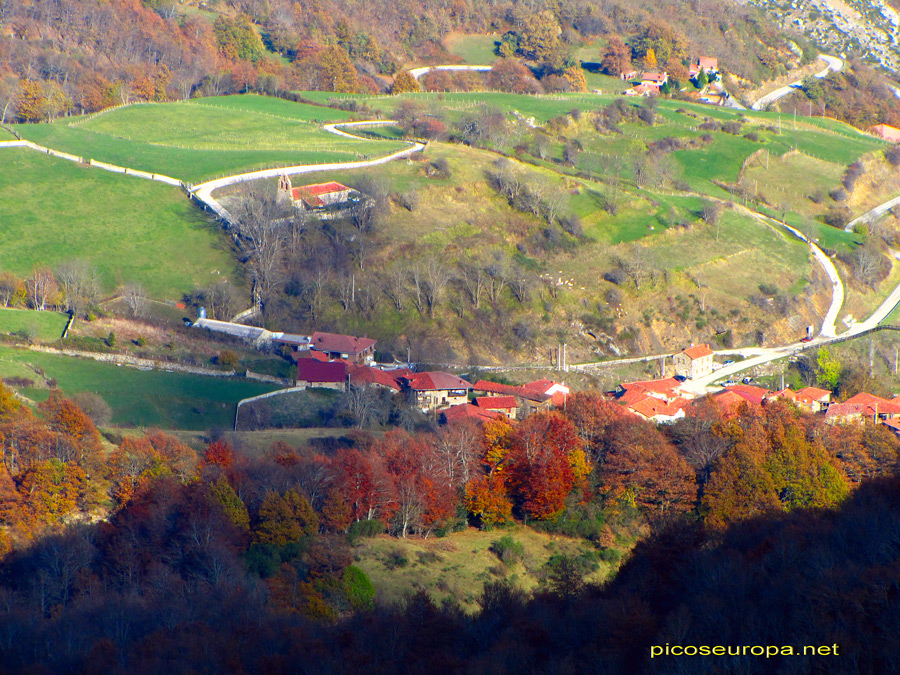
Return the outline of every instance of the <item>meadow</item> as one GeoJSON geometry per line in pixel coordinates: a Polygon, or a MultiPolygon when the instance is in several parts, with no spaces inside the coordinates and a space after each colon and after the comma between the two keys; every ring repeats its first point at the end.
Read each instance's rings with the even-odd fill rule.
{"type": "MultiPolygon", "coordinates": [[[[373,583],[378,601],[401,602],[408,594],[410,588],[421,588],[438,603],[448,599],[456,601],[468,612],[478,609],[478,593],[486,582],[505,580],[526,591],[536,590],[540,583],[541,569],[553,555],[586,556],[595,560],[596,570],[585,577],[588,582],[602,582],[615,570],[615,564],[599,560],[597,553],[588,542],[540,532],[520,526],[492,531],[481,531],[470,528],[444,537],[423,539],[400,539],[383,536],[362,540],[355,548],[356,565],[362,569],[373,583]],[[511,559],[507,565],[491,550],[492,544],[505,536],[510,537],[523,548],[521,559],[511,559]]],[[[615,560],[622,552],[614,551],[615,560]]]]}
{"type": "Polygon", "coordinates": [[[0,149],[3,165],[0,175],[0,192],[3,206],[0,217],[0,269],[26,277],[35,265],[55,266],[66,260],[84,259],[97,268],[106,292],[112,292],[121,284],[139,282],[152,298],[180,300],[184,292],[224,279],[234,279],[238,274],[235,261],[220,233],[179,189],[167,185],[90,168],[22,148],[0,149]]]}
{"type": "Polygon", "coordinates": [[[330,134],[319,127],[322,122],[346,120],[348,113],[254,94],[174,103],[140,104],[82,118],[65,118],[50,124],[18,125],[17,130],[23,137],[36,143],[84,157],[144,171],[163,174],[192,183],[257,169],[313,163],[345,162],[380,157],[402,148],[406,144],[390,141],[355,140],[330,134]]]}
{"type": "Polygon", "coordinates": [[[34,381],[36,386],[19,388],[22,394],[34,401],[44,401],[50,394],[46,384],[51,378],[65,395],[91,391],[101,396],[112,407],[112,425],[169,429],[204,430],[215,428],[232,429],[237,401],[274,390],[278,386],[239,378],[224,378],[157,371],[147,371],[90,360],[0,346],[0,377],[24,377],[34,381]]]}
{"type": "Polygon", "coordinates": [[[54,341],[60,338],[69,318],[67,314],[58,312],[8,308],[0,308],[0,334],[21,336],[36,341],[45,342],[54,341]]]}

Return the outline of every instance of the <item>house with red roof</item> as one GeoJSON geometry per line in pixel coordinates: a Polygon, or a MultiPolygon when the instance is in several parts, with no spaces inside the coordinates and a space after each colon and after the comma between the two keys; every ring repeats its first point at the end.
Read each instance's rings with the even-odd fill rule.
{"type": "Polygon", "coordinates": [[[693,345],[674,355],[673,358],[675,374],[686,378],[695,379],[713,373],[713,352],[707,343],[699,345],[693,345]]]}
{"type": "Polygon", "coordinates": [[[374,350],[375,340],[367,338],[321,332],[317,331],[310,338],[309,345],[311,350],[327,355],[331,359],[341,359],[360,364],[372,363],[374,359],[374,350]]]}
{"type": "Polygon", "coordinates": [[[445,424],[460,420],[469,419],[482,423],[488,420],[504,418],[504,416],[501,412],[483,409],[473,404],[466,403],[437,410],[441,423],[445,424]]]}
{"type": "Polygon", "coordinates": [[[656,72],[651,71],[642,73],[640,80],[642,84],[650,84],[659,87],[665,85],[668,81],[668,77],[667,72],[656,72]]]}
{"type": "Polygon", "coordinates": [[[515,419],[518,407],[516,397],[511,395],[499,396],[490,396],[476,397],[473,404],[482,410],[500,413],[508,418],[515,419]]]}
{"type": "Polygon", "coordinates": [[[679,397],[669,401],[656,398],[652,396],[646,396],[627,406],[630,412],[646,420],[661,424],[670,424],[685,417],[685,412],[691,401],[686,398],[679,397]]]}
{"type": "Polygon", "coordinates": [[[705,71],[710,76],[710,80],[715,80],[719,72],[718,59],[714,57],[699,57],[692,60],[689,69],[689,75],[692,79],[699,75],[701,70],[705,71]]]}
{"type": "Polygon", "coordinates": [[[349,373],[349,384],[356,386],[371,386],[390,390],[394,392],[399,392],[402,388],[400,378],[413,374],[409,369],[400,369],[387,371],[367,365],[351,365],[349,373]]]}
{"type": "Polygon", "coordinates": [[[323,361],[313,358],[303,358],[297,360],[297,385],[302,386],[337,389],[343,390],[347,384],[350,365],[343,361],[323,361]]]}
{"type": "Polygon", "coordinates": [[[438,371],[421,372],[399,377],[399,382],[411,401],[424,412],[446,406],[453,406],[467,403],[468,393],[473,387],[469,382],[452,374],[438,371]]]}
{"type": "Polygon", "coordinates": [[[667,424],[684,417],[686,410],[689,406],[692,395],[681,390],[681,381],[671,377],[656,380],[636,381],[619,384],[615,393],[616,401],[625,407],[629,412],[642,418],[660,424],[667,424]]]}
{"type": "Polygon", "coordinates": [[[553,407],[564,407],[566,399],[571,390],[564,384],[547,379],[542,379],[521,385],[509,385],[483,380],[477,381],[473,388],[477,392],[482,393],[489,397],[500,396],[510,396],[515,397],[517,404],[516,413],[517,419],[522,419],[535,412],[549,410],[553,407]]]}
{"type": "Polygon", "coordinates": [[[648,82],[643,82],[624,92],[628,96],[635,96],[648,97],[652,95],[659,95],[661,91],[661,85],[648,82]]]}
{"type": "Polygon", "coordinates": [[[875,423],[880,423],[900,417],[900,397],[892,400],[886,399],[864,392],[858,394],[843,402],[830,404],[826,412],[825,421],[832,424],[857,423],[867,421],[875,423]]]}
{"type": "Polygon", "coordinates": [[[750,385],[738,384],[727,387],[728,390],[736,394],[748,402],[754,405],[762,405],[762,403],[772,396],[772,392],[764,388],[750,385]]]}
{"type": "Polygon", "coordinates": [[[317,184],[312,184],[294,187],[291,180],[285,173],[279,178],[278,191],[279,198],[289,198],[296,209],[305,211],[323,209],[327,207],[351,202],[353,197],[360,196],[359,192],[334,181],[317,184]]]}
{"type": "Polygon", "coordinates": [[[769,398],[784,398],[793,402],[802,409],[815,413],[822,411],[827,409],[831,401],[831,391],[814,387],[807,387],[800,390],[794,391],[788,387],[780,391],[771,394],[769,398]]]}
{"type": "Polygon", "coordinates": [[[900,143],[900,129],[886,124],[880,124],[872,126],[868,130],[868,132],[885,140],[894,143],[900,143]]]}

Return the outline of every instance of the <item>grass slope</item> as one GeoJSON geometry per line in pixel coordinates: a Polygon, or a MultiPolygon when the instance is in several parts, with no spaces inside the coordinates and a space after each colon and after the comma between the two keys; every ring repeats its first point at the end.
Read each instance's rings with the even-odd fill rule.
{"type": "Polygon", "coordinates": [[[39,341],[53,341],[60,338],[68,320],[68,315],[57,312],[42,312],[30,310],[6,308],[0,308],[0,334],[26,334],[32,339],[39,341]]]}
{"type": "MultiPolygon", "coordinates": [[[[552,555],[559,553],[574,555],[594,550],[586,541],[548,535],[521,526],[512,529],[489,532],[470,529],[440,538],[418,539],[399,539],[383,536],[363,541],[355,550],[356,564],[373,581],[378,599],[390,602],[402,601],[414,589],[424,589],[437,603],[449,598],[459,602],[464,609],[474,611],[484,583],[504,579],[525,590],[537,588],[540,569],[552,555]],[[508,534],[523,545],[525,552],[524,560],[506,567],[490,549],[491,543],[508,534]]],[[[590,581],[602,582],[610,573],[613,567],[601,561],[598,570],[586,578],[590,581]]]]}
{"type": "Polygon", "coordinates": [[[321,121],[346,119],[348,115],[340,111],[253,95],[243,95],[212,100],[200,99],[188,102],[138,105],[113,110],[93,117],[63,119],[51,124],[18,125],[22,137],[55,149],[118,165],[167,175],[194,183],[220,176],[264,168],[311,163],[343,162],[378,157],[400,149],[404,144],[390,141],[355,140],[330,134],[319,127],[321,121]]]}
{"type": "MultiPolygon", "coordinates": [[[[113,412],[112,423],[116,425],[193,430],[206,430],[216,427],[229,429],[233,426],[235,407],[239,400],[274,390],[276,386],[240,378],[223,378],[156,371],[145,371],[94,361],[0,346],[0,377],[25,376],[40,384],[55,378],[61,391],[68,395],[85,391],[99,394],[111,407],[113,412]]],[[[49,388],[22,388],[22,393],[33,400],[44,400],[49,394],[49,388]]]]}
{"type": "Polygon", "coordinates": [[[224,247],[219,233],[209,227],[206,220],[178,189],[162,184],[89,168],[22,148],[0,149],[3,162],[0,181],[0,269],[26,276],[36,264],[56,265],[65,260],[84,258],[97,267],[107,292],[122,283],[139,282],[153,298],[179,299],[184,291],[236,275],[236,263],[224,247]]]}

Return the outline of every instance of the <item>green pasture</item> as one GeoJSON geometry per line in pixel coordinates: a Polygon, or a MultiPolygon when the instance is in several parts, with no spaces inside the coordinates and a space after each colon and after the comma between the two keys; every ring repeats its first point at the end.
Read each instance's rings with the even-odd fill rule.
{"type": "MultiPolygon", "coordinates": [[[[224,378],[157,371],[148,371],[89,360],[0,346],[0,377],[27,377],[39,385],[54,378],[60,390],[67,395],[83,392],[93,392],[101,396],[113,410],[112,423],[116,425],[194,430],[205,430],[215,427],[232,428],[236,405],[239,400],[277,389],[274,385],[237,378],[224,378]]],[[[49,394],[49,389],[40,387],[21,389],[24,395],[36,401],[44,400],[49,394]]]]}
{"type": "Polygon", "coordinates": [[[111,292],[120,284],[138,281],[153,298],[179,300],[185,291],[236,275],[236,264],[221,235],[177,188],[84,166],[22,148],[0,149],[0,268],[26,277],[35,265],[43,264],[53,267],[66,260],[83,259],[94,265],[99,272],[106,292],[111,292]]]}
{"type": "Polygon", "coordinates": [[[496,34],[453,34],[444,40],[445,47],[452,53],[462,58],[465,64],[476,65],[490,65],[499,58],[496,52],[496,43],[500,41],[500,36],[496,34]]]}
{"type": "Polygon", "coordinates": [[[346,162],[379,157],[400,149],[402,144],[391,141],[356,140],[331,134],[321,129],[319,122],[346,119],[347,114],[326,108],[253,95],[213,98],[187,102],[135,105],[87,118],[69,118],[50,124],[18,125],[19,134],[33,142],[80,156],[140,170],[167,175],[194,183],[226,175],[258,169],[312,163],[346,162]]]}
{"type": "Polygon", "coordinates": [[[21,335],[37,341],[53,341],[60,338],[69,318],[67,314],[57,312],[7,308],[0,308],[0,334],[7,335],[21,335]]]}

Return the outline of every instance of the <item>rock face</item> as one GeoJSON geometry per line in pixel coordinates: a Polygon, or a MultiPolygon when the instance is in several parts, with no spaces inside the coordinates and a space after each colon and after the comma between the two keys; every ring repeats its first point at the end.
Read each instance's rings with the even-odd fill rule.
{"type": "Polygon", "coordinates": [[[827,51],[831,49],[835,53],[845,53],[871,57],[884,67],[896,71],[900,70],[900,14],[885,0],[810,0],[806,2],[792,0],[786,11],[781,0],[751,0],[751,4],[764,8],[785,29],[799,30],[827,51]]]}

